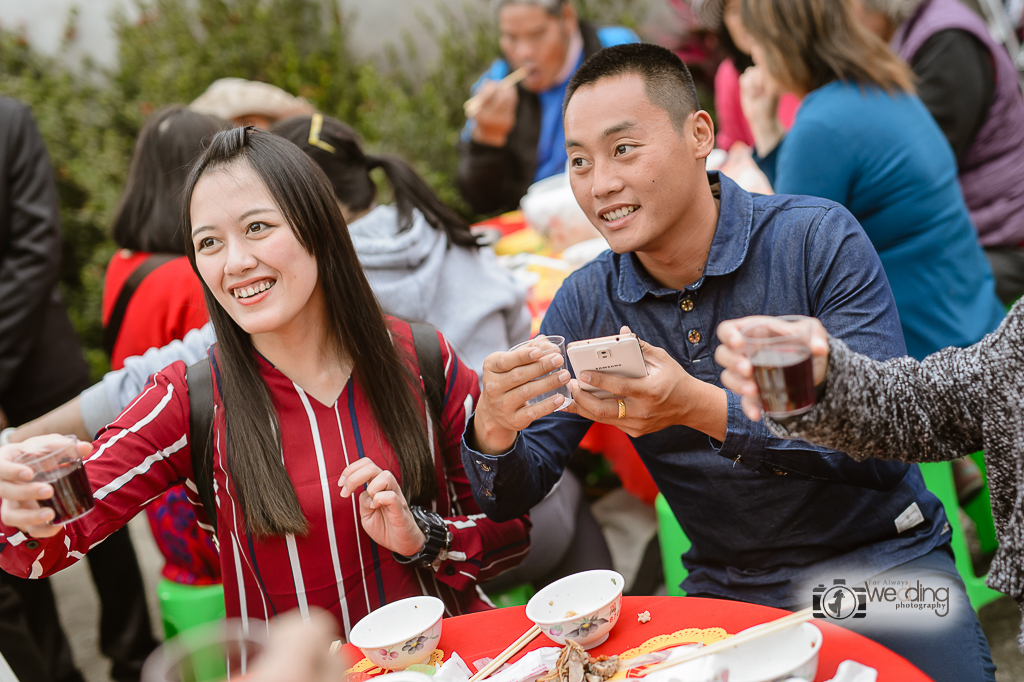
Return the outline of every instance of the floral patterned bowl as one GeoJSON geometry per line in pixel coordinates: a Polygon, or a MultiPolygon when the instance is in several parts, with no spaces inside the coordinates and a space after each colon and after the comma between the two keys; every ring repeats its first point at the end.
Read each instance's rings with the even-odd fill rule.
{"type": "Polygon", "coordinates": [[[571,575],[549,584],[532,597],[526,607],[526,615],[539,626],[542,632],[559,645],[564,645],[567,640],[574,640],[584,648],[589,649],[604,642],[619,618],[624,581],[621,575],[612,570],[592,570],[571,575]]]}
{"type": "Polygon", "coordinates": [[[349,641],[361,650],[368,659],[379,667],[389,670],[403,670],[410,665],[425,662],[436,648],[441,633],[444,602],[434,597],[422,596],[404,599],[386,605],[372,612],[359,621],[350,631],[349,641]]]}

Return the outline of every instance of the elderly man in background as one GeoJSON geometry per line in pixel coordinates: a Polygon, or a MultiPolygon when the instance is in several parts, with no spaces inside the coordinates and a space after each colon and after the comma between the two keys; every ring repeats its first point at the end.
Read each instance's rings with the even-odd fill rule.
{"type": "Polygon", "coordinates": [[[1024,185],[1019,181],[1024,174],[1024,104],[1016,70],[1006,50],[993,39],[984,21],[959,0],[852,0],[863,24],[884,40],[910,65],[917,78],[918,95],[932,114],[952,146],[958,163],[959,179],[970,214],[995,275],[998,295],[1007,304],[1024,294],[1024,185]]]}
{"type": "Polygon", "coordinates": [[[570,0],[495,0],[503,59],[497,59],[473,88],[481,107],[467,123],[462,135],[458,181],[463,196],[476,213],[490,213],[515,209],[531,184],[564,171],[566,160],[561,115],[561,109],[568,81],[587,57],[605,47],[640,41],[634,32],[624,27],[597,28],[579,18],[570,0]],[[522,68],[528,71],[516,85],[501,82],[503,78],[522,68]]]}

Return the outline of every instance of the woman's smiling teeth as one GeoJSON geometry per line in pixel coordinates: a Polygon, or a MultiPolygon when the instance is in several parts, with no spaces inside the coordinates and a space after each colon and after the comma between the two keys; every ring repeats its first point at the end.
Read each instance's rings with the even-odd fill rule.
{"type": "Polygon", "coordinates": [[[243,299],[248,298],[269,289],[275,284],[276,280],[265,280],[251,286],[236,288],[231,291],[236,298],[243,299]]]}
{"type": "Polygon", "coordinates": [[[606,213],[601,216],[605,221],[614,221],[622,218],[638,209],[639,205],[633,205],[631,206],[623,207],[611,212],[606,213]]]}

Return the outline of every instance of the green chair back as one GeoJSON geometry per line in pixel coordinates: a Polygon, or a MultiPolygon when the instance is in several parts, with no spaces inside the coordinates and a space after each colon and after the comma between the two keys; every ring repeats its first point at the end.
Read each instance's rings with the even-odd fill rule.
{"type": "Polygon", "coordinates": [[[680,586],[689,573],[682,564],[681,555],[689,550],[692,545],[682,529],[664,497],[659,493],[655,500],[655,505],[658,528],[658,535],[662,558],[666,589],[669,596],[684,596],[687,594],[680,586]]]}
{"type": "MultiPolygon", "coordinates": [[[[951,543],[955,558],[956,566],[965,585],[966,591],[973,607],[976,611],[985,605],[999,598],[1003,595],[985,585],[985,576],[975,576],[960,516],[960,506],[958,501],[954,483],[951,462],[936,462],[919,465],[926,485],[943,504],[951,529],[951,543]]],[[[982,492],[970,505],[983,520],[987,514],[988,526],[992,525],[990,508],[983,510],[979,508],[983,503],[987,508],[989,498],[987,484],[982,492]]],[[[983,531],[986,525],[976,522],[979,527],[979,537],[986,536],[982,543],[983,547],[993,542],[995,537],[994,525],[989,538],[988,531],[983,531]]],[[[980,464],[983,469],[983,460],[980,464]]]]}
{"type": "Polygon", "coordinates": [[[196,626],[225,618],[225,608],[223,586],[219,584],[215,585],[185,585],[162,578],[157,587],[157,593],[166,639],[196,626]]]}

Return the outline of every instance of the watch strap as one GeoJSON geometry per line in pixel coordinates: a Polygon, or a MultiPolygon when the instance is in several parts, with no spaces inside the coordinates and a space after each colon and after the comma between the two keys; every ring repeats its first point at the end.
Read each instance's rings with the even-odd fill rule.
{"type": "Polygon", "coordinates": [[[393,556],[398,563],[405,565],[415,564],[425,567],[430,567],[441,557],[442,553],[446,553],[450,546],[450,536],[447,526],[439,515],[422,507],[416,505],[409,507],[418,526],[425,536],[425,543],[420,552],[410,556],[403,555],[393,552],[393,556]]]}

